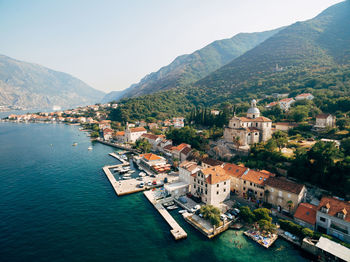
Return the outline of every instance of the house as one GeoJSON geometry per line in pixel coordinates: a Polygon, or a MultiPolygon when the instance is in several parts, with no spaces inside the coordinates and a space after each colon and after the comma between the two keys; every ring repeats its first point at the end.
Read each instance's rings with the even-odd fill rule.
{"type": "Polygon", "coordinates": [[[147,130],[143,127],[129,128],[129,125],[125,131],[125,142],[132,143],[133,143],[142,136],[142,135],[147,133],[147,130]]]}
{"type": "Polygon", "coordinates": [[[181,162],[186,160],[190,157],[192,150],[192,148],[190,147],[187,147],[183,148],[180,152],[180,160],[181,162]]]}
{"type": "Polygon", "coordinates": [[[150,130],[153,129],[157,129],[158,128],[158,124],[156,123],[148,123],[148,127],[150,130]]]}
{"type": "Polygon", "coordinates": [[[275,125],[275,128],[276,130],[287,131],[290,129],[294,128],[298,125],[296,123],[284,122],[277,122],[273,125],[275,125]]]}
{"type": "Polygon", "coordinates": [[[139,123],[139,127],[143,127],[147,126],[147,123],[145,121],[141,120],[139,123]]]}
{"type": "Polygon", "coordinates": [[[315,97],[310,93],[302,93],[304,94],[300,94],[294,98],[296,99],[294,100],[311,100],[315,97]]]}
{"type": "Polygon", "coordinates": [[[267,173],[254,170],[247,168],[240,178],[239,177],[240,182],[238,190],[239,195],[249,199],[255,199],[260,201],[264,201],[266,202],[265,186],[266,182],[270,177],[274,176],[274,174],[267,173]]]}
{"type": "Polygon", "coordinates": [[[175,117],[177,118],[173,118],[173,122],[174,128],[180,128],[184,127],[184,118],[182,117],[175,117]]]}
{"type": "Polygon", "coordinates": [[[284,211],[293,214],[298,206],[304,199],[306,195],[306,188],[304,185],[296,183],[285,178],[277,177],[270,177],[266,180],[265,187],[267,196],[266,197],[268,203],[269,203],[280,212],[284,211]]]}
{"type": "Polygon", "coordinates": [[[314,128],[319,129],[323,129],[329,127],[330,127],[332,128],[336,126],[336,117],[330,114],[327,114],[323,113],[316,116],[316,123],[314,127],[314,128]]]}
{"type": "Polygon", "coordinates": [[[220,111],[218,110],[211,110],[210,114],[211,112],[211,116],[212,115],[216,116],[220,114],[220,111]]]}
{"type": "Polygon", "coordinates": [[[230,198],[230,177],[222,167],[217,166],[215,167],[211,167],[202,169],[196,173],[191,175],[191,194],[195,196],[200,197],[202,201],[206,204],[213,205],[219,207],[222,202],[230,198]]]}
{"type": "Polygon", "coordinates": [[[165,127],[172,126],[173,125],[171,121],[169,120],[165,120],[163,123],[163,124],[165,127]]]}
{"type": "Polygon", "coordinates": [[[109,128],[105,128],[104,130],[103,128],[103,137],[105,141],[111,140],[111,139],[113,135],[113,130],[109,128]]]}
{"type": "Polygon", "coordinates": [[[180,180],[189,184],[191,183],[191,175],[197,172],[202,168],[196,164],[198,163],[191,161],[185,161],[179,164],[179,180],[180,180]]]}
{"type": "Polygon", "coordinates": [[[221,168],[224,164],[224,162],[211,158],[206,158],[204,159],[203,159],[201,164],[203,168],[207,168],[212,167],[221,166],[221,168]]]}
{"type": "Polygon", "coordinates": [[[145,139],[152,145],[152,150],[157,150],[157,146],[162,139],[164,139],[164,136],[160,135],[155,135],[146,133],[141,135],[140,139],[144,138],[145,139]]]}
{"type": "Polygon", "coordinates": [[[300,203],[294,214],[294,221],[300,225],[304,227],[306,227],[312,230],[315,230],[316,219],[317,207],[318,206],[307,203],[300,203]]]}
{"type": "Polygon", "coordinates": [[[157,148],[157,150],[163,153],[167,153],[165,151],[165,147],[167,147],[167,150],[171,148],[172,146],[172,140],[169,140],[164,138],[158,143],[157,148]]]}
{"type": "Polygon", "coordinates": [[[282,110],[287,111],[288,111],[291,105],[292,104],[296,101],[292,98],[285,98],[283,99],[278,102],[282,110]]]}
{"type": "Polygon", "coordinates": [[[244,173],[249,169],[246,167],[230,163],[225,163],[224,167],[223,167],[226,172],[226,173],[230,175],[230,181],[231,179],[230,185],[230,189],[233,193],[238,194],[240,194],[241,186],[241,179],[240,179],[244,173]]]}
{"type": "Polygon", "coordinates": [[[99,122],[99,129],[102,130],[106,128],[109,128],[110,130],[111,126],[111,120],[103,120],[99,122]]]}
{"type": "Polygon", "coordinates": [[[171,165],[167,163],[166,159],[164,157],[151,153],[145,153],[147,154],[142,154],[135,158],[137,164],[144,169],[151,171],[151,170],[156,173],[160,173],[169,172],[171,169],[171,165]]]}
{"type": "Polygon", "coordinates": [[[114,138],[114,139],[120,143],[124,143],[125,141],[125,132],[123,131],[117,131],[116,133],[115,131],[114,138]]]}
{"type": "Polygon", "coordinates": [[[181,161],[181,157],[180,154],[183,149],[187,147],[190,148],[191,148],[191,145],[184,143],[181,144],[177,146],[173,146],[169,147],[170,146],[164,147],[164,151],[167,153],[171,154],[174,159],[177,159],[181,161]]]}
{"type": "Polygon", "coordinates": [[[339,199],[334,197],[324,196],[321,200],[318,206],[316,217],[316,228],[319,232],[334,236],[338,238],[343,241],[350,243],[350,203],[339,199]]]}
{"type": "Polygon", "coordinates": [[[319,259],[318,261],[350,261],[350,249],[340,244],[325,237],[321,236],[317,243],[316,244],[317,251],[317,255],[319,259]]]}
{"type": "Polygon", "coordinates": [[[260,116],[260,111],[256,105],[256,100],[252,100],[251,105],[247,112],[247,117],[238,117],[234,116],[229,122],[229,126],[224,129],[224,141],[231,143],[237,143],[241,146],[245,147],[262,141],[266,141],[271,138],[272,134],[271,130],[272,126],[272,120],[266,117],[260,116]]]}

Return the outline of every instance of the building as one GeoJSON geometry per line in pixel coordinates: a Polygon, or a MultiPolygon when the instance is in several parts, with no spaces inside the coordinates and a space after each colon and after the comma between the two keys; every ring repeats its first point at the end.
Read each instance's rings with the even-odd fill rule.
{"type": "Polygon", "coordinates": [[[304,94],[300,94],[294,98],[296,99],[294,100],[311,100],[315,97],[310,93],[302,93],[304,94]]]}
{"type": "Polygon", "coordinates": [[[315,128],[323,129],[329,127],[333,128],[334,127],[336,126],[336,117],[330,114],[327,114],[323,113],[316,116],[316,123],[314,127],[315,128]]]}
{"type": "Polygon", "coordinates": [[[338,238],[343,241],[350,243],[350,203],[333,197],[329,197],[325,196],[321,200],[318,207],[316,217],[316,229],[322,233],[328,234],[338,238]]]}
{"type": "Polygon", "coordinates": [[[105,141],[108,141],[112,139],[113,134],[113,130],[109,128],[105,128],[104,130],[103,128],[103,137],[105,141]]]}
{"type": "Polygon", "coordinates": [[[304,227],[306,227],[312,230],[315,230],[316,218],[317,209],[318,207],[314,205],[307,203],[300,203],[294,214],[294,221],[300,225],[304,227]]]}
{"type": "Polygon", "coordinates": [[[192,174],[191,179],[191,193],[195,196],[200,197],[202,201],[206,204],[213,205],[219,207],[221,203],[230,198],[230,177],[221,166],[217,166],[215,167],[206,168],[201,170],[196,173],[192,174]]]}
{"type": "Polygon", "coordinates": [[[156,123],[148,123],[148,127],[150,130],[153,129],[158,129],[158,124],[156,123]]]}
{"type": "Polygon", "coordinates": [[[306,195],[306,188],[304,185],[293,182],[284,178],[278,177],[271,177],[265,182],[266,196],[267,202],[269,203],[280,212],[284,211],[293,214],[298,206],[304,199],[306,195]]]}
{"type": "Polygon", "coordinates": [[[184,143],[181,144],[177,146],[168,146],[164,147],[164,151],[169,154],[171,154],[174,159],[178,159],[178,160],[182,161],[181,158],[181,151],[185,148],[187,147],[191,149],[191,145],[184,143]]]}
{"type": "Polygon", "coordinates": [[[140,127],[132,128],[127,127],[127,129],[125,131],[125,142],[132,143],[133,143],[142,136],[142,135],[147,133],[147,131],[144,127],[140,127]]]}
{"type": "Polygon", "coordinates": [[[238,117],[234,116],[229,122],[229,126],[225,128],[224,133],[224,137],[225,141],[233,143],[237,143],[241,146],[246,146],[254,144],[262,141],[266,141],[271,138],[272,134],[271,127],[272,129],[272,120],[266,117],[260,116],[260,112],[256,105],[256,101],[252,99],[251,106],[247,112],[247,117],[238,117]]]}
{"type": "Polygon", "coordinates": [[[265,184],[268,178],[275,175],[274,174],[257,171],[247,168],[240,178],[240,182],[238,191],[240,196],[245,197],[243,198],[253,199],[266,202],[265,191],[265,184]]]}
{"type": "Polygon", "coordinates": [[[106,128],[109,128],[110,130],[111,126],[111,120],[103,120],[99,122],[99,129],[102,130],[106,128]]]}
{"type": "Polygon", "coordinates": [[[157,150],[157,147],[160,142],[164,139],[164,136],[162,135],[157,135],[145,133],[141,135],[140,139],[146,139],[152,146],[152,150],[157,150]]]}
{"type": "Polygon", "coordinates": [[[295,101],[293,98],[285,98],[283,99],[278,102],[282,110],[287,111],[288,111],[291,106],[295,101]]]}
{"type": "Polygon", "coordinates": [[[171,165],[167,163],[166,159],[164,157],[151,153],[145,153],[147,154],[142,154],[137,157],[135,157],[136,163],[141,167],[147,170],[152,171],[156,173],[160,173],[169,172],[171,169],[171,165]]]}
{"type": "Polygon", "coordinates": [[[188,183],[186,184],[190,184],[191,182],[191,175],[197,172],[202,168],[196,164],[198,163],[191,161],[183,161],[179,166],[179,180],[188,183]]]}
{"type": "Polygon", "coordinates": [[[223,168],[224,168],[225,172],[230,175],[230,181],[231,179],[230,186],[230,190],[234,193],[238,195],[240,194],[242,189],[240,188],[242,187],[241,184],[242,184],[241,179],[242,175],[249,169],[246,167],[234,164],[228,163],[226,163],[223,168]]]}
{"type": "Polygon", "coordinates": [[[123,131],[117,131],[116,133],[115,131],[114,138],[114,139],[120,143],[124,143],[125,141],[125,132],[123,131]]]}
{"type": "Polygon", "coordinates": [[[216,116],[220,114],[220,111],[218,110],[211,110],[210,114],[211,112],[211,116],[212,115],[216,116]]]}
{"type": "Polygon", "coordinates": [[[192,151],[192,148],[188,147],[186,147],[180,151],[180,159],[181,163],[182,161],[186,161],[190,156],[192,151]]]}
{"type": "Polygon", "coordinates": [[[287,131],[290,129],[294,128],[298,125],[296,123],[284,122],[277,122],[273,125],[275,125],[275,128],[276,130],[287,131]]]}
{"type": "Polygon", "coordinates": [[[207,158],[203,159],[201,164],[203,168],[206,168],[219,166],[223,167],[224,163],[224,162],[211,158],[207,158]]]}
{"type": "Polygon", "coordinates": [[[173,122],[174,128],[180,128],[184,127],[184,118],[182,117],[175,117],[177,118],[173,118],[173,122]]]}
{"type": "Polygon", "coordinates": [[[345,261],[350,261],[350,249],[346,247],[327,238],[321,236],[316,245],[317,249],[318,257],[323,259],[318,260],[320,261],[340,261],[338,262],[345,261]]]}

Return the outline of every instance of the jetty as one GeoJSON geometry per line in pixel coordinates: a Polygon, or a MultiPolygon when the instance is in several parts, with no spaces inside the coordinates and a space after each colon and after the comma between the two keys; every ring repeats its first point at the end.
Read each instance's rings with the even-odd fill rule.
{"type": "Polygon", "coordinates": [[[176,240],[187,238],[187,234],[182,228],[169,213],[163,205],[155,199],[152,191],[145,191],[144,194],[148,200],[149,200],[164,219],[168,224],[171,228],[170,232],[176,240]]]}
{"type": "Polygon", "coordinates": [[[121,166],[123,166],[130,165],[128,161],[126,161],[120,157],[120,156],[115,153],[109,153],[109,155],[117,159],[121,162],[122,162],[121,166]]]}
{"type": "Polygon", "coordinates": [[[97,138],[93,140],[96,141],[100,143],[114,147],[120,149],[124,150],[129,152],[138,153],[138,151],[134,149],[133,149],[130,147],[128,147],[118,144],[105,141],[101,140],[103,139],[97,138]]]}

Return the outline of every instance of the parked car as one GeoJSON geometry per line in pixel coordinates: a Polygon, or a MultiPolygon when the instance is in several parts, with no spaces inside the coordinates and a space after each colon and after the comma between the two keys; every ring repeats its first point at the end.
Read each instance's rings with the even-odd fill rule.
{"type": "Polygon", "coordinates": [[[228,212],[225,213],[225,214],[228,219],[232,220],[235,218],[228,212]]]}
{"type": "Polygon", "coordinates": [[[200,209],[200,205],[195,205],[191,210],[191,212],[195,213],[196,211],[200,209]]]}
{"type": "Polygon", "coordinates": [[[152,186],[152,182],[149,181],[147,184],[147,186],[152,186]]]}
{"type": "Polygon", "coordinates": [[[157,181],[154,180],[152,183],[152,185],[157,185],[157,181]]]}
{"type": "Polygon", "coordinates": [[[220,217],[221,220],[223,221],[227,219],[227,216],[225,214],[221,214],[220,217]]]}
{"type": "Polygon", "coordinates": [[[143,183],[145,182],[141,182],[139,185],[140,188],[143,188],[145,184],[143,183]]]}

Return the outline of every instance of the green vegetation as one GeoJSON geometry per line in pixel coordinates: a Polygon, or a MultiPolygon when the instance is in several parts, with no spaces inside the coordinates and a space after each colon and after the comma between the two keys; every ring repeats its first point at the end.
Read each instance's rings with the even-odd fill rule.
{"type": "Polygon", "coordinates": [[[219,226],[221,222],[220,221],[220,211],[218,208],[211,205],[205,205],[200,207],[200,212],[203,216],[203,218],[209,220],[213,226],[219,226]]]}
{"type": "Polygon", "coordinates": [[[143,153],[147,153],[151,151],[152,147],[152,146],[147,139],[143,138],[141,139],[136,140],[134,147],[134,148],[138,149],[143,153]]]}
{"type": "Polygon", "coordinates": [[[202,135],[198,134],[194,128],[188,126],[184,126],[186,127],[180,129],[170,128],[169,130],[166,134],[167,139],[171,139],[174,143],[175,144],[179,145],[177,144],[185,143],[189,144],[194,148],[203,151],[207,149],[208,145],[208,140],[204,137],[202,135]]]}
{"type": "Polygon", "coordinates": [[[91,134],[91,138],[95,138],[99,137],[99,133],[95,131],[94,130],[91,134]]]}
{"type": "Polygon", "coordinates": [[[257,223],[257,226],[258,224],[260,230],[264,230],[268,232],[275,232],[276,230],[276,226],[272,223],[272,219],[270,215],[271,211],[269,209],[265,208],[260,208],[256,209],[252,212],[250,208],[247,206],[243,206],[241,207],[240,208],[240,214],[241,218],[249,224],[257,223]]]}

